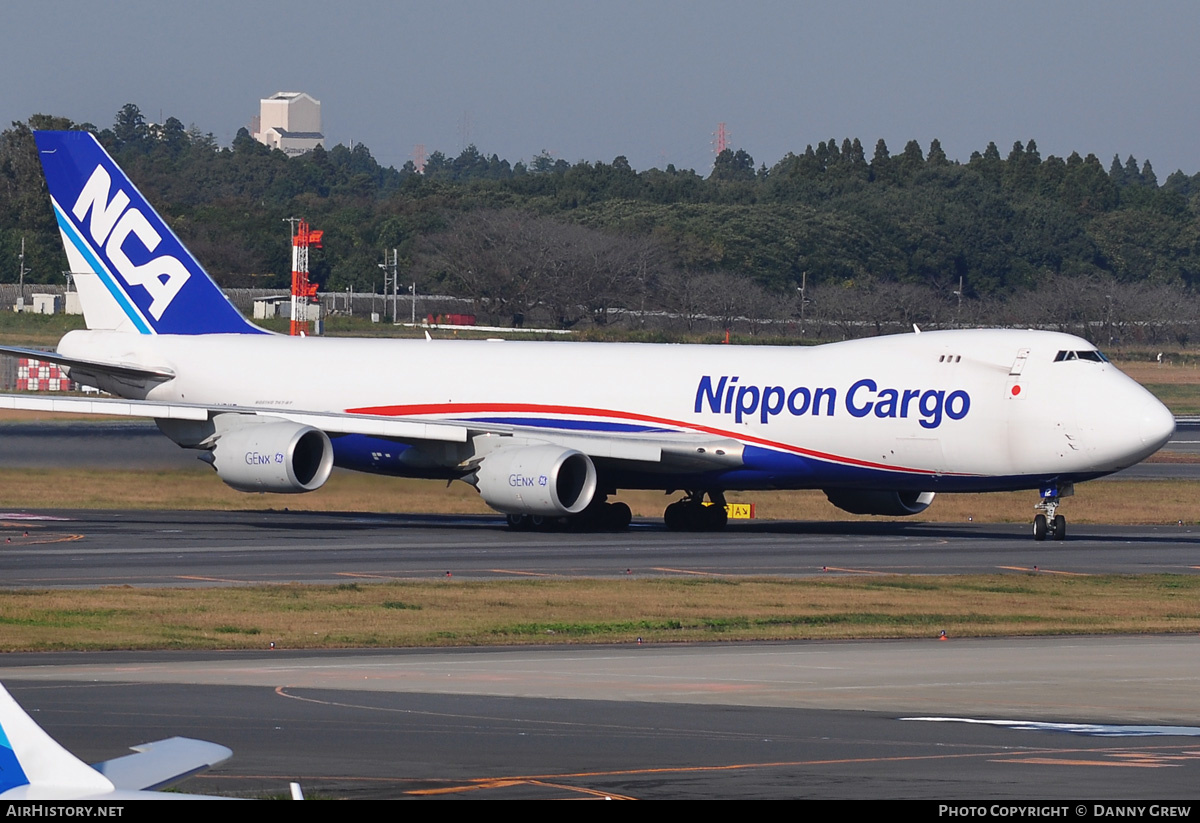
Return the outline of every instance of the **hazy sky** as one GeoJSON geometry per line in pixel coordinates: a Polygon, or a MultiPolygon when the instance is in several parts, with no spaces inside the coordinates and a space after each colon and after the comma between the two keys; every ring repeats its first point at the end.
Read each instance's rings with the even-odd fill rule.
{"type": "Polygon", "coordinates": [[[895,155],[908,140],[940,140],[949,157],[965,161],[991,139],[1006,155],[1014,141],[1035,138],[1042,155],[1095,152],[1107,166],[1114,154],[1151,160],[1160,180],[1178,167],[1193,175],[1200,167],[1200,2],[904,2],[662,1],[442,0],[438,2],[257,2],[218,0],[182,4],[144,0],[67,2],[25,0],[2,6],[5,34],[0,52],[0,124],[47,112],[109,127],[122,104],[136,102],[150,122],[174,116],[228,143],[258,110],[258,99],[280,90],[305,91],[321,101],[326,144],[364,142],[381,162],[400,166],[419,143],[455,156],[467,142],[515,162],[546,150],[567,161],[627,158],[637,170],[669,164],[708,173],[717,123],[725,121],[732,143],[769,165],[817,140],[859,137],[870,155],[881,136],[895,155]]]}

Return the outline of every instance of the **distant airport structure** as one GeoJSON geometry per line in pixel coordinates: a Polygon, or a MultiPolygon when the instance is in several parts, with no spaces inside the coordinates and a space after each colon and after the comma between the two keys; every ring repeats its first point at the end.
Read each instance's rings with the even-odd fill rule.
{"type": "Polygon", "coordinates": [[[260,113],[256,120],[253,136],[259,142],[293,156],[304,154],[323,144],[325,139],[321,129],[321,103],[304,92],[280,92],[260,100],[260,113]]]}

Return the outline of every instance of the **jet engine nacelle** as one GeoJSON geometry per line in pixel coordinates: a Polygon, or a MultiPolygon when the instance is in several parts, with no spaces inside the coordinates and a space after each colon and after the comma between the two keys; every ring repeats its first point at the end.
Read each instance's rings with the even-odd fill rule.
{"type": "Polygon", "coordinates": [[[207,458],[226,484],[240,491],[254,492],[297,493],[313,491],[321,487],[329,477],[333,464],[333,451],[329,437],[321,430],[301,424],[283,421],[275,423],[256,423],[239,426],[220,434],[207,458]]]}
{"type": "Polygon", "coordinates": [[[917,514],[928,508],[936,494],[931,492],[850,490],[846,489],[828,489],[824,491],[830,503],[843,510],[855,514],[894,516],[905,516],[917,514]]]}
{"type": "Polygon", "coordinates": [[[525,514],[547,516],[560,516],[579,513],[591,503],[597,488],[596,470],[590,458],[582,452],[552,445],[501,448],[487,455],[478,468],[474,482],[485,502],[495,510],[508,514],[525,514]]]}

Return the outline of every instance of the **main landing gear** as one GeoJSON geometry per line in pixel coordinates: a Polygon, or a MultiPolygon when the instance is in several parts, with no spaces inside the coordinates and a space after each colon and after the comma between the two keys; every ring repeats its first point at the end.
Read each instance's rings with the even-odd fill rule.
{"type": "Polygon", "coordinates": [[[506,518],[508,526],[514,531],[539,531],[550,530],[619,532],[627,529],[631,523],[632,515],[630,508],[624,502],[612,503],[597,501],[578,514],[561,517],[521,514],[507,514],[506,518]]]}
{"type": "Polygon", "coordinates": [[[705,505],[703,501],[706,491],[689,491],[685,499],[670,504],[664,511],[664,523],[669,530],[678,531],[718,531],[724,529],[728,520],[725,501],[722,490],[711,490],[706,493],[712,505],[705,505]]]}
{"type": "Polygon", "coordinates": [[[1065,517],[1057,512],[1061,497],[1072,496],[1074,492],[1073,484],[1064,484],[1060,486],[1053,486],[1041,488],[1041,501],[1034,507],[1038,512],[1033,521],[1033,536],[1035,541],[1042,541],[1048,539],[1060,541],[1066,539],[1067,525],[1065,517]]]}

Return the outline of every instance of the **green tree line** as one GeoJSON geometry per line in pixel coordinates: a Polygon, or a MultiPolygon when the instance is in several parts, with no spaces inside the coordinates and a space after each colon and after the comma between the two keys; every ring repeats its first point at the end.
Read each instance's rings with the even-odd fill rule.
{"type": "Polygon", "coordinates": [[[1093,155],[1042,156],[1034,140],[1016,143],[1004,155],[993,142],[964,162],[949,160],[936,139],[925,148],[912,140],[894,155],[882,139],[868,152],[857,138],[820,142],[766,166],[741,149],[722,151],[707,174],[667,167],[635,171],[626,160],[567,162],[544,153],[514,164],[469,146],[454,157],[434,151],[421,174],[410,162],[399,169],[380,165],[365,145],[333,147],[290,158],[257,143],[243,128],[228,148],[176,118],[150,125],[134,104],[127,104],[107,129],[41,114],[0,133],[0,282],[15,282],[21,238],[33,279],[60,282],[65,263],[32,138],[33,129],[92,130],[220,284],[232,287],[285,287],[290,265],[287,217],[302,217],[325,232],[323,251],[315,256],[314,276],[324,290],[372,291],[380,286],[383,249],[399,248],[402,266],[423,288],[478,300],[481,313],[522,315],[540,311],[558,325],[608,322],[613,309],[705,314],[796,311],[798,289],[870,293],[885,284],[910,287],[944,302],[1014,300],[1062,281],[1144,287],[1190,296],[1200,284],[1200,176],[1174,172],[1160,183],[1150,161],[1114,157],[1108,167],[1093,155]],[[718,305],[731,287],[747,306],[718,305]]]}

